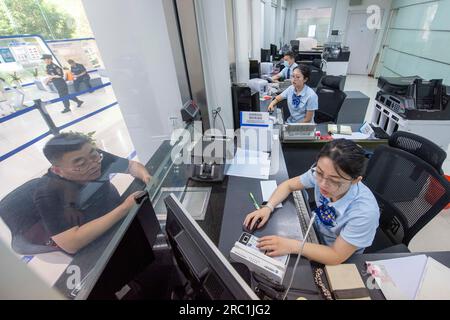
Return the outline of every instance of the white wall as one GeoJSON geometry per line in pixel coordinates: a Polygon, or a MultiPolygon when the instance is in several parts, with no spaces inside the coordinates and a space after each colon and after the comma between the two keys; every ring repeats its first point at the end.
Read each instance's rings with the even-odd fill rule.
{"type": "Polygon", "coordinates": [[[261,39],[260,35],[263,30],[263,27],[261,21],[261,0],[251,0],[251,24],[252,26],[251,31],[252,45],[251,56],[253,59],[260,60],[261,56],[261,50],[262,46],[261,39]]]}
{"type": "Polygon", "coordinates": [[[162,140],[169,137],[172,129],[169,124],[169,117],[180,117],[180,109],[182,105],[173,57],[163,9],[162,0],[133,0],[132,6],[121,0],[99,0],[93,1],[83,0],[84,7],[118,100],[127,127],[141,162],[146,162],[158,148],[162,140]]]}
{"type": "MultiPolygon", "coordinates": [[[[367,8],[371,5],[378,5],[383,11],[383,16],[381,24],[381,29],[377,31],[376,43],[374,49],[370,58],[370,66],[369,70],[371,70],[377,54],[380,50],[382,43],[383,36],[385,32],[387,23],[389,18],[392,0],[363,0],[362,5],[358,6],[349,6],[349,0],[337,0],[336,13],[334,17],[333,25],[332,29],[336,29],[344,31],[343,40],[345,44],[346,37],[345,36],[349,11],[366,12],[367,8]]],[[[352,49],[350,47],[350,52],[352,49]]]]}
{"type": "Polygon", "coordinates": [[[251,30],[249,29],[249,25],[248,20],[250,16],[249,7],[249,0],[234,0],[233,3],[234,28],[235,42],[236,66],[236,77],[238,83],[247,83],[249,79],[249,53],[250,55],[249,41],[251,30]]]}
{"type": "MultiPolygon", "coordinates": [[[[218,107],[221,107],[221,115],[225,124],[225,129],[233,129],[233,115],[231,95],[231,85],[229,67],[230,64],[228,54],[227,25],[224,0],[210,0],[206,1],[200,0],[196,0],[195,4],[197,23],[204,76],[207,99],[211,128],[213,127],[213,116],[212,111],[218,107]]],[[[222,130],[223,127],[218,117],[215,124],[217,128],[222,130]]]]}

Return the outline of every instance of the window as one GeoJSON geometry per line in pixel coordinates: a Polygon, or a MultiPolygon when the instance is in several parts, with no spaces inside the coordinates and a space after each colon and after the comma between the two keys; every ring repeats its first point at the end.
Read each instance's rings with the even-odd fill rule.
{"type": "Polygon", "coordinates": [[[296,38],[313,38],[317,40],[319,44],[323,44],[327,39],[329,31],[331,18],[332,8],[319,8],[317,9],[300,9],[296,11],[296,38]]]}

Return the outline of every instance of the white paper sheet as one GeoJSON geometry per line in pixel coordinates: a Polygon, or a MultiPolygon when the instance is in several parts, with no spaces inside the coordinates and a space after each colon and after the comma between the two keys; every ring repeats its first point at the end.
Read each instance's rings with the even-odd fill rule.
{"type": "MultiPolygon", "coordinates": [[[[277,187],[277,184],[275,180],[269,180],[267,181],[260,181],[263,201],[268,201],[270,197],[273,193],[277,187]]],[[[281,202],[280,204],[275,207],[277,208],[281,208],[282,206],[281,202]]]]}
{"type": "Polygon", "coordinates": [[[335,134],[332,135],[333,139],[343,139],[360,140],[364,140],[369,139],[370,136],[371,135],[358,132],[353,132],[351,135],[335,134]]]}
{"type": "Polygon", "coordinates": [[[381,275],[379,277],[375,277],[383,293],[387,299],[400,299],[404,298],[410,300],[414,300],[421,281],[422,276],[427,260],[427,255],[415,255],[415,256],[367,262],[368,265],[376,266],[381,275]]]}
{"type": "Polygon", "coordinates": [[[426,264],[421,283],[417,292],[416,300],[450,300],[450,269],[429,256],[426,264]]]}
{"type": "Polygon", "coordinates": [[[46,283],[50,286],[54,285],[58,279],[66,269],[72,260],[72,257],[64,253],[59,251],[52,252],[39,254],[32,257],[26,265],[32,270],[46,283]]]}
{"type": "Polygon", "coordinates": [[[251,150],[246,150],[238,148],[234,157],[231,161],[227,161],[225,168],[225,174],[227,175],[267,180],[269,176],[270,170],[270,166],[271,162],[269,159],[269,155],[268,153],[251,150]]]}

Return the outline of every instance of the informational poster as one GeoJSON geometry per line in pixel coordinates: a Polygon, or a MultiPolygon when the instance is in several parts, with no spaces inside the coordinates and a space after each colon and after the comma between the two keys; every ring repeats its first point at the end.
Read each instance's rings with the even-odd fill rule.
{"type": "Polygon", "coordinates": [[[10,49],[8,48],[0,48],[0,55],[2,59],[2,62],[7,63],[15,62],[14,56],[12,54],[10,49]]]}

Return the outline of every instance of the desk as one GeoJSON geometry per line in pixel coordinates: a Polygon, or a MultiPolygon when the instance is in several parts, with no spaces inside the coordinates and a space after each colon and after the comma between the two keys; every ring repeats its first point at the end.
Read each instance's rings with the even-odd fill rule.
{"type": "MultiPolygon", "coordinates": [[[[205,219],[199,224],[227,258],[232,247],[242,232],[242,223],[246,215],[254,209],[247,193],[253,192],[258,202],[262,201],[259,180],[230,176],[220,183],[195,183],[189,181],[191,167],[187,165],[174,166],[169,160],[171,147],[168,142],[164,142],[146,166],[155,177],[151,185],[147,186],[147,190],[151,191],[155,188],[166,187],[182,187],[196,185],[211,186],[213,191],[208,206],[205,219]]],[[[81,268],[81,278],[85,280],[81,289],[76,296],[71,296],[71,290],[67,288],[66,284],[70,274],[63,274],[54,286],[68,298],[87,299],[109,264],[114,263],[114,255],[123,240],[132,232],[137,239],[142,238],[142,231],[136,223],[136,211],[134,211],[103,236],[76,254],[71,264],[81,268]]],[[[259,237],[272,234],[298,239],[303,238],[292,196],[289,197],[271,218],[264,228],[256,231],[255,235],[259,237]]],[[[273,150],[273,166],[279,165],[279,170],[269,177],[279,183],[294,175],[289,174],[289,164],[286,160],[284,146],[276,145],[273,150]]],[[[309,261],[301,259],[294,281],[293,287],[316,291],[312,276],[312,269],[309,261]]],[[[322,145],[317,143],[297,149],[301,156],[296,161],[302,160],[302,166],[296,174],[297,175],[307,170],[312,163],[311,159],[322,145]]],[[[347,263],[356,263],[362,274],[363,268],[363,263],[368,260],[402,256],[402,254],[386,254],[384,255],[362,255],[352,257],[347,263]]],[[[139,245],[135,255],[122,262],[126,264],[132,259],[144,264],[148,262],[149,257],[140,256],[145,249],[145,245],[139,245]]],[[[429,254],[446,265],[450,265],[450,253],[444,254],[445,262],[439,254],[429,254]]],[[[125,195],[142,188],[140,184],[136,182],[130,186],[125,195]]],[[[285,281],[288,281],[296,256],[291,257],[285,281]]],[[[309,299],[320,299],[321,295],[299,294],[309,299]]],[[[373,299],[383,298],[377,292],[373,292],[373,299]]]]}
{"type": "MultiPolygon", "coordinates": [[[[229,253],[235,243],[239,238],[242,232],[242,224],[246,215],[255,210],[253,204],[250,200],[249,196],[249,192],[253,193],[257,202],[262,203],[262,198],[260,180],[233,176],[229,176],[225,200],[219,244],[219,249],[225,257],[229,257],[229,253]]],[[[291,194],[283,204],[282,208],[277,209],[268,222],[264,227],[255,231],[254,236],[261,237],[267,235],[278,235],[291,238],[302,239],[303,237],[293,199],[291,194]]],[[[302,259],[299,264],[294,282],[292,287],[312,290],[316,290],[312,275],[312,270],[310,264],[307,260],[302,259]]],[[[274,151],[279,153],[277,158],[272,153],[272,166],[278,166],[279,170],[273,175],[269,176],[269,180],[276,180],[278,184],[288,179],[287,169],[284,160],[283,153],[278,142],[275,142],[274,151]]],[[[285,282],[287,282],[296,258],[293,254],[290,260],[288,271],[285,277],[285,282]]],[[[301,294],[310,299],[319,298],[319,296],[301,294]]]]}

